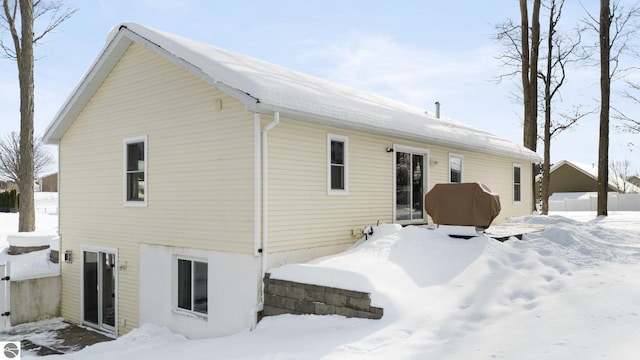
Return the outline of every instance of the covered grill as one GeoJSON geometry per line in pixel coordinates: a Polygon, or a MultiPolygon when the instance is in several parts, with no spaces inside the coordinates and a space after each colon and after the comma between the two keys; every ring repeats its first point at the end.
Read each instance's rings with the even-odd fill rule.
{"type": "Polygon", "coordinates": [[[435,223],[440,225],[473,226],[487,229],[500,212],[501,208],[500,203],[499,196],[491,191],[486,185],[478,183],[441,183],[434,186],[425,196],[425,209],[435,223]]]}

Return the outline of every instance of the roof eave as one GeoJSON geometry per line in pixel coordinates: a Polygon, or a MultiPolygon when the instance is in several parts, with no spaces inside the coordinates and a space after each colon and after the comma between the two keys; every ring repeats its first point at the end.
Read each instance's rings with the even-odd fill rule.
{"type": "Polygon", "coordinates": [[[206,82],[240,101],[249,107],[258,102],[256,98],[238,89],[232,87],[214,79],[193,64],[167,51],[158,45],[121,25],[116,34],[98,56],[88,70],[54,118],[46,130],[42,140],[47,144],[58,144],[60,140],[73,121],[80,113],[132,43],[134,41],[206,82]]]}
{"type": "Polygon", "coordinates": [[[43,141],[47,144],[58,144],[63,135],[91,98],[128,48],[132,40],[124,36],[123,32],[119,32],[103,49],[98,57],[94,61],[79,83],[78,83],[45,131],[43,141]]]}
{"type": "Polygon", "coordinates": [[[530,151],[514,152],[506,152],[495,150],[491,148],[480,148],[476,146],[468,145],[461,141],[456,143],[444,141],[434,136],[431,137],[423,135],[385,128],[373,127],[369,125],[360,124],[320,115],[283,107],[262,102],[258,102],[251,104],[245,103],[245,110],[265,114],[271,114],[277,111],[283,117],[315,124],[362,132],[381,136],[390,137],[412,141],[450,147],[458,149],[476,152],[530,162],[537,162],[541,161],[541,157],[537,153],[530,151]]]}

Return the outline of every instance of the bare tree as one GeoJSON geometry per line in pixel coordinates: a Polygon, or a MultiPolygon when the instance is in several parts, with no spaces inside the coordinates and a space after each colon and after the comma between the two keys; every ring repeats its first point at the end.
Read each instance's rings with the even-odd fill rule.
{"type": "MultiPolygon", "coordinates": [[[[20,165],[20,141],[19,136],[15,131],[0,139],[0,180],[13,182],[17,184],[19,180],[20,173],[19,169],[20,165]]],[[[34,175],[39,175],[51,165],[53,164],[53,158],[44,145],[41,138],[37,137],[34,140],[34,175]]]]}
{"type": "MultiPolygon", "coordinates": [[[[631,133],[640,134],[640,117],[632,118],[623,113],[616,111],[616,118],[622,120],[622,130],[626,131],[631,133]]],[[[627,86],[627,90],[623,92],[623,96],[629,99],[635,103],[640,104],[640,84],[628,80],[624,82],[626,82],[627,86]]]]}
{"type": "Polygon", "coordinates": [[[625,159],[620,161],[612,161],[609,166],[611,173],[611,179],[614,183],[616,187],[618,193],[627,193],[632,192],[631,185],[627,180],[634,175],[630,160],[625,159]]]}
{"type": "Polygon", "coordinates": [[[579,45],[581,41],[581,30],[576,29],[575,33],[570,36],[559,34],[557,30],[565,0],[534,1],[531,28],[531,36],[529,40],[529,32],[527,0],[520,0],[521,22],[519,26],[509,20],[496,26],[497,32],[496,38],[505,45],[505,50],[500,57],[507,66],[519,65],[519,70],[502,76],[507,77],[520,73],[522,84],[522,99],[524,106],[524,119],[523,134],[525,147],[536,151],[538,138],[537,122],[537,114],[539,110],[538,98],[544,99],[541,103],[545,117],[544,133],[542,137],[545,148],[542,183],[542,211],[545,215],[548,211],[550,168],[550,149],[551,139],[559,133],[569,128],[588,113],[581,112],[580,107],[574,107],[572,111],[553,116],[552,102],[564,83],[567,72],[566,65],[583,58],[579,45]],[[548,34],[541,34],[541,24],[540,26],[541,7],[548,11],[548,34]],[[544,69],[538,70],[538,60],[546,60],[544,69]],[[539,79],[545,87],[540,91],[537,85],[539,79]],[[540,57],[541,47],[545,56],[540,57]]]}
{"type": "Polygon", "coordinates": [[[0,47],[4,52],[5,56],[17,62],[20,93],[20,115],[21,119],[20,134],[20,172],[18,186],[21,198],[19,209],[19,232],[30,232],[35,230],[34,185],[34,143],[33,139],[34,123],[34,46],[45,36],[73,15],[76,10],[64,9],[62,1],[24,0],[2,0],[3,11],[0,17],[0,25],[9,32],[12,45],[7,45],[0,37],[0,47]],[[38,35],[34,33],[34,21],[44,16],[49,16],[49,22],[38,35]]]}
{"type": "MultiPolygon", "coordinates": [[[[523,146],[536,152],[538,137],[537,133],[538,97],[538,65],[540,38],[540,12],[541,0],[533,0],[531,29],[529,25],[529,12],[527,0],[520,0],[520,24],[516,25],[510,18],[501,24],[496,25],[496,39],[505,44],[505,50],[500,57],[507,66],[519,65],[519,71],[514,71],[501,77],[513,76],[519,73],[521,77],[523,112],[523,146]]],[[[532,183],[535,183],[535,171],[532,171],[532,183]]],[[[531,187],[532,194],[535,199],[535,189],[531,187]]]]}
{"type": "Polygon", "coordinates": [[[598,19],[589,14],[585,23],[598,33],[599,38],[600,80],[601,97],[600,102],[600,117],[598,167],[598,196],[597,215],[607,216],[607,195],[609,175],[609,136],[611,101],[611,82],[619,74],[625,71],[620,66],[623,55],[633,52],[634,47],[630,46],[639,30],[637,21],[640,16],[640,8],[637,3],[632,8],[625,8],[621,5],[619,0],[614,0],[612,4],[609,0],[600,0],[600,14],[598,19]]]}
{"type": "Polygon", "coordinates": [[[567,36],[558,33],[558,24],[561,18],[565,0],[550,0],[545,6],[548,11],[548,32],[546,38],[546,66],[545,71],[538,74],[544,85],[543,99],[544,103],[544,127],[543,142],[544,148],[541,183],[541,198],[542,202],[541,211],[544,216],[548,214],[549,187],[551,175],[550,169],[551,141],[554,136],[568,129],[589,113],[581,111],[579,106],[574,107],[573,112],[556,115],[556,120],[552,120],[552,101],[559,92],[567,76],[567,65],[572,62],[585,59],[585,55],[580,52],[581,30],[577,28],[573,36],[567,36]]]}

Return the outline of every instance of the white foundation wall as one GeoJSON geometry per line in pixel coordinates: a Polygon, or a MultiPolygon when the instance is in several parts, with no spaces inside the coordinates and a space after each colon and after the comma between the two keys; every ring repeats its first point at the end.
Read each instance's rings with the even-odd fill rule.
{"type": "Polygon", "coordinates": [[[218,337],[232,334],[250,328],[250,314],[259,301],[261,288],[260,258],[252,255],[145,244],[140,244],[140,324],[151,323],[169,328],[192,339],[218,337]],[[206,261],[208,265],[208,314],[205,319],[176,311],[176,256],[180,256],[199,261],[206,261]]]}

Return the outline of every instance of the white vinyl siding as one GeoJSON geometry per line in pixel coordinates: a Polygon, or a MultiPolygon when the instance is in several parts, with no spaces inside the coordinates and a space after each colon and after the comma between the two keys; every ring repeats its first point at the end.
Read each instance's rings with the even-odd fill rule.
{"type": "Polygon", "coordinates": [[[327,137],[327,183],[328,193],[332,195],[348,195],[348,165],[349,161],[348,148],[348,137],[340,135],[328,134],[327,137]]]}
{"type": "MultiPolygon", "coordinates": [[[[62,252],[68,249],[80,255],[80,243],[87,243],[118,248],[120,261],[127,264],[126,270],[119,272],[119,333],[123,334],[138,326],[139,296],[139,244],[144,243],[253,254],[253,211],[254,207],[253,144],[253,114],[245,111],[242,104],[135,43],[128,50],[61,139],[59,149],[60,161],[60,227],[62,252]],[[146,133],[147,141],[146,187],[152,191],[144,212],[136,207],[123,206],[123,139],[146,133]],[[222,100],[222,110],[216,111],[216,100],[222,100]]],[[[67,319],[79,322],[80,278],[80,260],[69,264],[60,264],[63,277],[61,313],[67,319]]]]}
{"type": "MultiPolygon", "coordinates": [[[[135,43],[126,52],[59,142],[61,251],[70,250],[80,255],[82,243],[117,248],[119,262],[124,268],[118,272],[119,335],[139,326],[140,288],[140,247],[144,245],[200,250],[213,253],[248,256],[247,264],[257,264],[254,254],[254,115],[239,102],[135,43]],[[152,190],[145,209],[123,206],[123,139],[146,133],[145,189],[152,190]]],[[[395,143],[429,150],[428,186],[448,181],[447,153],[454,151],[464,156],[464,180],[483,182],[501,196],[503,210],[499,219],[525,214],[526,207],[513,205],[512,159],[464,151],[292,120],[282,116],[280,123],[268,133],[268,219],[269,253],[329,247],[347,247],[360,238],[351,233],[366,226],[393,222],[393,176],[394,154],[385,150],[395,143]],[[327,190],[327,133],[348,137],[348,156],[345,182],[349,196],[330,196],[327,190]]],[[[61,316],[80,323],[80,260],[61,264],[62,282],[61,316]]],[[[522,189],[530,188],[530,165],[522,163],[522,189]]],[[[531,191],[522,191],[522,203],[530,202],[531,191]]],[[[271,122],[271,116],[262,114],[262,127],[271,122]]]]}
{"type": "MultiPolygon", "coordinates": [[[[503,221],[509,217],[525,215],[524,208],[512,202],[512,169],[513,159],[416,142],[355,132],[295,121],[281,116],[280,124],[269,132],[269,220],[269,252],[302,249],[320,246],[348,245],[360,238],[351,236],[351,231],[363,228],[368,225],[393,222],[394,193],[393,189],[394,179],[393,174],[395,153],[385,151],[390,145],[399,144],[428,151],[428,166],[427,191],[436,184],[449,182],[448,156],[452,150],[464,158],[464,182],[484,182],[493,192],[500,194],[502,210],[496,221],[503,221]],[[327,156],[326,152],[327,134],[339,133],[349,138],[349,197],[327,195],[327,156]]],[[[526,168],[523,168],[523,190],[528,186],[526,168]]],[[[529,201],[528,192],[523,191],[523,202],[529,201]]],[[[263,117],[263,127],[271,121],[270,117],[263,117]]]]}
{"type": "MultiPolygon", "coordinates": [[[[270,251],[284,251],[325,246],[348,246],[359,238],[351,235],[351,231],[374,225],[378,221],[388,223],[392,221],[392,178],[393,154],[384,150],[390,145],[386,138],[369,135],[295,121],[281,116],[280,124],[269,132],[268,171],[269,196],[268,203],[269,245],[270,251]],[[338,133],[348,138],[348,196],[333,196],[328,194],[327,135],[338,133]]],[[[268,118],[263,120],[263,126],[269,122],[268,118]]]]}

